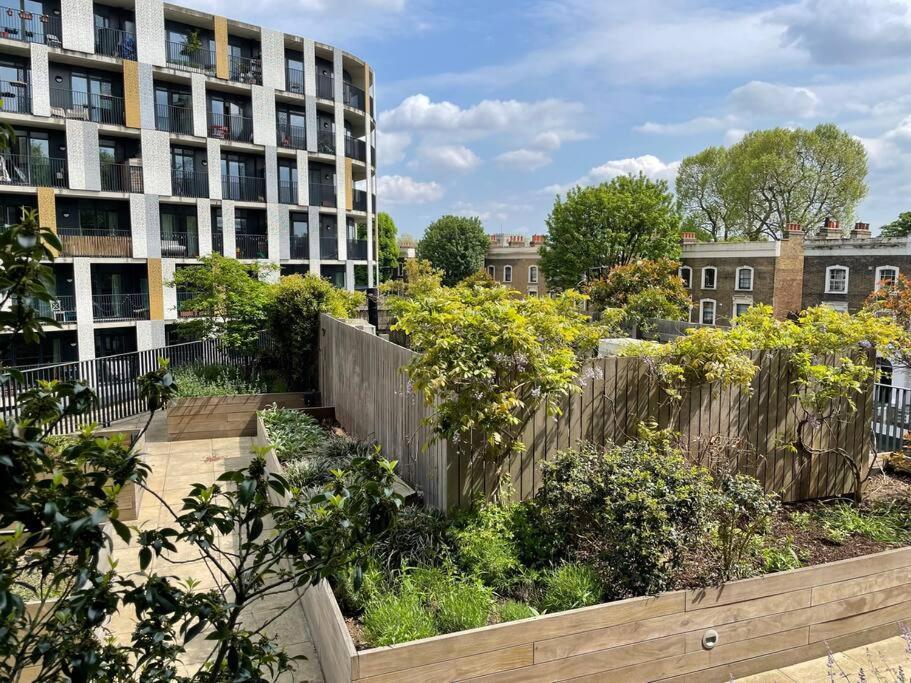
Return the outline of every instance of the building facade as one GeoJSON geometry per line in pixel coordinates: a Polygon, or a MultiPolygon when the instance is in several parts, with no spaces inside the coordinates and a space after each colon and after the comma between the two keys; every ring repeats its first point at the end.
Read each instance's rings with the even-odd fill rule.
{"type": "Polygon", "coordinates": [[[64,247],[55,264],[58,301],[49,313],[63,328],[49,333],[41,347],[25,351],[18,364],[68,361],[163,346],[168,325],[179,319],[179,301],[188,294],[167,286],[178,268],[189,267],[209,253],[276,264],[276,273],[314,272],[348,289],[372,286],[376,279],[374,73],[362,59],[321,42],[153,0],[114,0],[109,4],[84,0],[15,0],[11,9],[0,13],[0,119],[14,127],[16,142],[0,159],[0,207],[5,225],[18,221],[22,207],[37,208],[40,224],[57,232],[64,247]]]}
{"type": "Polygon", "coordinates": [[[541,296],[547,294],[547,288],[539,263],[540,259],[538,251],[544,240],[543,235],[534,235],[529,239],[522,235],[495,234],[490,236],[490,244],[485,259],[485,270],[494,280],[528,295],[541,296]]]}

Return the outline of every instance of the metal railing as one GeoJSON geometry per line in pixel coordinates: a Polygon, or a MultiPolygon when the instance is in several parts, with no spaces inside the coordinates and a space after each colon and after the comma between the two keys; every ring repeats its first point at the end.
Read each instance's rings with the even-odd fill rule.
{"type": "Polygon", "coordinates": [[[337,208],[336,189],[334,185],[326,183],[315,183],[311,182],[309,185],[309,206],[321,206],[331,208],[337,208]]]}
{"type": "Polygon", "coordinates": [[[216,64],[215,51],[203,48],[191,49],[184,43],[166,42],[166,60],[169,64],[187,69],[198,70],[214,73],[216,64]]]}
{"type": "Polygon", "coordinates": [[[268,258],[268,236],[264,234],[235,233],[235,243],[236,257],[246,259],[264,259],[268,258]]]}
{"type": "Polygon", "coordinates": [[[252,142],[253,132],[253,127],[252,118],[239,115],[227,115],[208,111],[208,136],[213,138],[243,142],[252,142]]]}
{"type": "Polygon", "coordinates": [[[352,208],[353,210],[366,212],[367,208],[367,195],[366,191],[357,189],[352,189],[352,208]]]}
{"type": "Polygon", "coordinates": [[[1,154],[0,159],[0,184],[26,186],[32,186],[66,188],[68,184],[66,160],[61,158],[52,158],[29,155],[23,155],[1,154]]]}
{"type": "Polygon", "coordinates": [[[286,68],[286,91],[300,94],[304,94],[304,74],[303,70],[290,67],[286,68]]]}
{"type": "Polygon", "coordinates": [[[124,163],[115,163],[101,162],[100,167],[101,189],[105,191],[132,193],[143,193],[143,170],[141,165],[124,163]]]}
{"type": "Polygon", "coordinates": [[[263,177],[249,176],[222,175],[222,198],[231,200],[257,202],[265,202],[265,183],[263,177]]]}
{"type": "Polygon", "coordinates": [[[30,299],[26,300],[22,300],[22,307],[34,310],[42,317],[52,319],[59,323],[69,323],[76,322],[76,305],[75,296],[71,295],[53,295],[56,297],[51,301],[36,300],[30,299]]]}
{"type": "Polygon", "coordinates": [[[317,97],[325,99],[334,100],[335,96],[334,91],[334,75],[317,74],[317,97]]]}
{"type": "Polygon", "coordinates": [[[163,256],[178,258],[194,258],[199,256],[199,247],[198,234],[195,232],[179,231],[173,231],[161,235],[161,252],[163,256]]]}
{"type": "Polygon", "coordinates": [[[132,257],[132,239],[130,230],[94,228],[58,228],[57,232],[62,244],[62,255],[67,256],[97,256],[132,257]]]}
{"type": "Polygon", "coordinates": [[[893,452],[903,450],[905,436],[911,429],[911,389],[883,384],[874,384],[874,391],[873,432],[876,442],[877,452],[893,452]]]}
{"type": "Polygon", "coordinates": [[[336,151],[336,143],[335,134],[333,131],[323,130],[317,130],[317,153],[334,155],[336,151]]]}
{"type": "Polygon", "coordinates": [[[345,156],[360,161],[366,161],[366,142],[362,140],[349,136],[345,136],[345,156]]]}
{"type": "Polygon", "coordinates": [[[31,89],[29,83],[22,81],[10,81],[0,80],[0,111],[12,113],[31,113],[31,89]]]}
{"type": "Polygon", "coordinates": [[[290,259],[309,259],[309,236],[290,235],[290,259]]]}
{"type": "Polygon", "coordinates": [[[130,60],[137,60],[137,47],[135,34],[123,30],[105,27],[95,27],[95,53],[130,60]]]}
{"type": "Polygon", "coordinates": [[[194,171],[172,168],[171,174],[172,178],[172,195],[180,197],[208,197],[209,192],[208,185],[208,174],[194,171]]]}
{"type": "Polygon", "coordinates": [[[187,107],[180,107],[172,105],[156,104],[156,128],[159,130],[182,134],[193,135],[193,116],[192,109],[187,107]]]}
{"type": "Polygon", "coordinates": [[[58,47],[62,45],[62,22],[59,16],[33,13],[23,9],[0,6],[0,37],[15,40],[45,44],[58,47]]]}
{"type": "Polygon", "coordinates": [[[193,292],[182,290],[177,290],[176,294],[177,308],[177,316],[180,318],[198,317],[199,311],[187,306],[187,302],[191,301],[199,296],[199,292],[193,292]]]}
{"type": "Polygon", "coordinates": [[[213,231],[212,236],[212,252],[222,255],[224,254],[224,238],[223,233],[213,231]]]}
{"type": "Polygon", "coordinates": [[[303,150],[306,149],[306,128],[303,126],[299,126],[287,124],[277,124],[277,133],[278,145],[284,148],[297,149],[303,150]]]}
{"type": "Polygon", "coordinates": [[[364,90],[349,83],[345,82],[343,85],[343,103],[356,109],[364,111],[366,106],[366,100],[364,90]]]}
{"type": "Polygon", "coordinates": [[[149,319],[149,298],[147,293],[129,293],[125,294],[108,294],[92,295],[93,321],[118,321],[141,320],[149,319]]]}
{"type": "Polygon", "coordinates": [[[319,255],[320,259],[324,259],[333,260],[338,259],[339,252],[338,251],[338,241],[336,237],[319,237],[320,249],[320,253],[319,255]]]}
{"type": "Polygon", "coordinates": [[[57,88],[50,88],[50,98],[51,114],[55,116],[109,124],[124,124],[124,101],[122,97],[57,88]]]}
{"type": "Polygon", "coordinates": [[[353,239],[347,239],[347,259],[363,260],[367,260],[367,247],[368,243],[367,240],[353,239]]]}
{"type": "Polygon", "coordinates": [[[278,192],[278,199],[279,203],[297,205],[298,203],[298,186],[296,182],[284,180],[279,181],[278,192]]]}
{"type": "Polygon", "coordinates": [[[262,62],[260,59],[229,55],[229,66],[230,80],[238,81],[244,83],[262,85],[262,62]]]}

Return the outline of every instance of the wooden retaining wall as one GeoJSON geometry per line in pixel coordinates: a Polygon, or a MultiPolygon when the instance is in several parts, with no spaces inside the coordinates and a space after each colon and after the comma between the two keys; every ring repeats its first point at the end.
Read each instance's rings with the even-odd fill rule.
{"type": "Polygon", "coordinates": [[[291,408],[305,408],[305,398],[303,393],[272,393],[270,394],[179,398],[167,411],[168,439],[172,441],[241,436],[252,436],[256,434],[256,412],[274,403],[280,407],[291,408]]]}

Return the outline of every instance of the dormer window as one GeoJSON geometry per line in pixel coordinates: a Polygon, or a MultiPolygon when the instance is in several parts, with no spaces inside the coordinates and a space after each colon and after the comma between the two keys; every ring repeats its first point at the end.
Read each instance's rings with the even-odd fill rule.
{"type": "Polygon", "coordinates": [[[692,285],[692,268],[688,266],[681,266],[678,270],[678,274],[682,281],[685,288],[690,289],[692,285]]]}
{"type": "Polygon", "coordinates": [[[742,266],[737,269],[736,280],[736,290],[741,291],[753,291],[753,268],[748,266],[742,266]]]}
{"type": "Polygon", "coordinates": [[[847,294],[848,290],[848,286],[849,268],[842,266],[831,266],[826,268],[826,272],[825,293],[830,294],[847,294]]]}
{"type": "Polygon", "coordinates": [[[702,289],[716,289],[717,285],[717,269],[714,267],[706,267],[702,269],[702,289]]]}

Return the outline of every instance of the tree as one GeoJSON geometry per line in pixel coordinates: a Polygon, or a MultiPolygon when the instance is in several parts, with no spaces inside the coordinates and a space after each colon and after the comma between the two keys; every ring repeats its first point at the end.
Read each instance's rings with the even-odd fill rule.
{"type": "Polygon", "coordinates": [[[911,212],[901,212],[896,220],[882,227],[881,232],[881,237],[906,237],[911,235],[911,212]]]}
{"type": "Polygon", "coordinates": [[[412,258],[404,262],[402,278],[388,281],[380,285],[380,291],[383,295],[393,297],[412,297],[423,296],[435,292],[441,288],[444,275],[442,271],[434,268],[429,261],[412,258]]]}
{"type": "Polygon", "coordinates": [[[607,183],[592,187],[577,187],[569,191],[565,200],[558,195],[547,219],[548,234],[540,251],[541,263],[549,288],[568,289],[575,287],[591,275],[592,269],[607,269],[643,258],[676,257],[679,252],[679,238],[680,218],[675,209],[673,197],[665,181],[654,181],[641,174],[637,176],[620,176],[607,183]]]}
{"type": "Polygon", "coordinates": [[[378,245],[378,265],[382,280],[386,280],[394,273],[398,266],[399,250],[397,240],[397,228],[391,216],[385,212],[380,212],[377,217],[378,245]]]}
{"type": "Polygon", "coordinates": [[[424,236],[417,245],[417,255],[419,259],[428,260],[434,267],[443,271],[443,285],[452,286],[483,267],[485,256],[490,243],[479,218],[445,215],[432,223],[426,230],[424,236]]]}
{"type": "Polygon", "coordinates": [[[713,147],[683,160],[676,188],[686,215],[719,239],[738,237],[754,240],[765,238],[780,239],[790,223],[799,223],[808,234],[813,234],[828,216],[848,225],[852,222],[855,208],[866,193],[867,158],[862,143],[833,124],[821,124],[812,130],[778,128],[751,132],[727,150],[713,147]]]}

